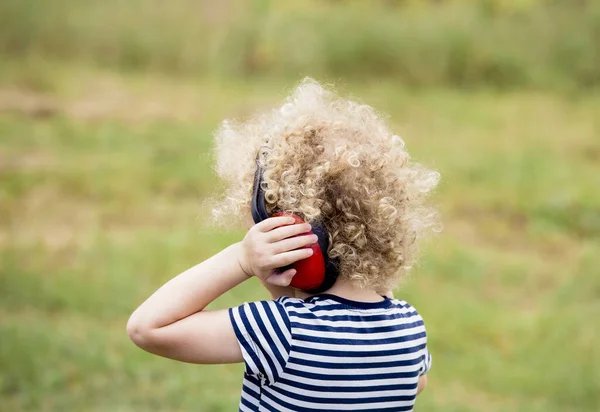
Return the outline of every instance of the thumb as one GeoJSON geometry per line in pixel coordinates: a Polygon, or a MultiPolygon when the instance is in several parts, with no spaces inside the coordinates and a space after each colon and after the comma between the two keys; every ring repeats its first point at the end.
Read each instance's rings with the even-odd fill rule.
{"type": "Polygon", "coordinates": [[[273,271],[271,275],[266,278],[266,282],[272,285],[279,286],[288,287],[296,273],[296,270],[293,268],[287,270],[282,273],[277,270],[273,271]]]}

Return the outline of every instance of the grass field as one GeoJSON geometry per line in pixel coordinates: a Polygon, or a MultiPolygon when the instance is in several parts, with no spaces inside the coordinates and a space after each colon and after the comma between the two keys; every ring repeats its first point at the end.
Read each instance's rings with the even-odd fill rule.
{"type": "MultiPolygon", "coordinates": [[[[132,345],[125,331],[126,320],[135,307],[165,281],[243,237],[243,231],[225,233],[210,226],[207,212],[199,207],[202,197],[213,195],[219,186],[210,169],[211,133],[223,118],[246,116],[258,109],[278,105],[293,83],[259,80],[238,81],[180,80],[154,75],[117,74],[75,65],[47,64],[42,73],[20,63],[5,62],[0,78],[0,411],[233,411],[238,406],[242,365],[202,366],[183,364],[149,355],[132,345]]],[[[338,89],[390,114],[395,131],[403,136],[414,159],[440,171],[443,180],[434,200],[440,207],[446,230],[424,245],[420,264],[395,294],[418,308],[426,321],[433,359],[429,388],[417,400],[417,411],[600,411],[600,144],[600,95],[565,97],[535,92],[511,92],[427,90],[408,91],[394,82],[338,83],[338,89]]],[[[268,297],[255,281],[250,281],[219,299],[215,308],[268,297]]]]}

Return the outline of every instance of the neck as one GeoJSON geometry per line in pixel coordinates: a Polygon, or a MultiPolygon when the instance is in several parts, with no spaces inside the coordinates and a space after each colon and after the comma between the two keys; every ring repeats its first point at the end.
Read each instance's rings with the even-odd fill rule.
{"type": "MultiPolygon", "coordinates": [[[[335,295],[347,299],[362,302],[375,302],[382,301],[382,296],[373,290],[361,288],[349,281],[344,279],[338,279],[332,287],[321,293],[335,295]]],[[[313,296],[316,294],[311,294],[298,290],[294,293],[297,298],[305,299],[308,297],[313,296]]]]}

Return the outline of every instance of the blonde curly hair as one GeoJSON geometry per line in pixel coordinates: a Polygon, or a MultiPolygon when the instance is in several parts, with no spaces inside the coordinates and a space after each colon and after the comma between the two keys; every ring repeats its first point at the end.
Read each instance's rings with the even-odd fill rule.
{"type": "Polygon", "coordinates": [[[259,115],[244,123],[225,121],[215,134],[214,171],[226,184],[222,199],[208,198],[204,204],[212,209],[213,223],[223,226],[237,226],[251,221],[251,204],[257,153],[261,147],[267,157],[258,159],[264,168],[263,186],[268,214],[276,208],[289,212],[301,212],[307,222],[320,221],[329,232],[329,257],[338,259],[340,276],[361,287],[384,291],[392,289],[413,263],[418,240],[428,229],[440,227],[436,210],[423,202],[426,196],[439,182],[439,174],[411,161],[401,138],[391,133],[382,116],[369,106],[340,98],[313,79],[306,78],[297,87],[282,107],[259,115]]]}

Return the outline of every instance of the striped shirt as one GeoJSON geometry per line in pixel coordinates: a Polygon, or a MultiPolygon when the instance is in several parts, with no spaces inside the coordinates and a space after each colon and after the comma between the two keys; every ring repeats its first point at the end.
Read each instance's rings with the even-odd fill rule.
{"type": "Polygon", "coordinates": [[[413,411],[419,377],[428,372],[431,362],[423,319],[414,308],[404,301],[386,298],[379,302],[357,302],[326,293],[305,299],[282,297],[275,300],[246,303],[241,306],[229,309],[229,315],[243,354],[245,370],[239,411],[379,411],[413,411]]]}

